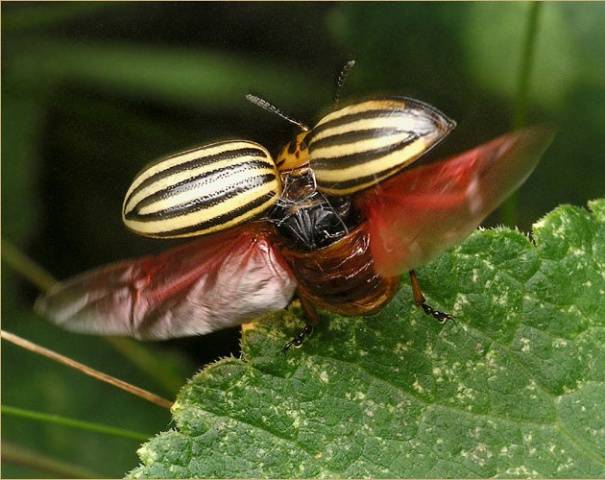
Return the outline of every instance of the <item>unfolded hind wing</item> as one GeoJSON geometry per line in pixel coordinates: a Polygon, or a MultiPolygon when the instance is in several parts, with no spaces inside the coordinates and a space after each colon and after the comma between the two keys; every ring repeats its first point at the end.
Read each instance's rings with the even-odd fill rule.
{"type": "Polygon", "coordinates": [[[536,166],[541,156],[552,140],[553,134],[547,129],[535,127],[506,134],[480,146],[445,160],[410,169],[359,194],[355,201],[367,220],[367,227],[370,233],[370,245],[376,269],[384,277],[394,276],[428,262],[442,251],[464,239],[482,222],[484,218],[524,182],[536,166]]]}
{"type": "Polygon", "coordinates": [[[246,322],[264,313],[281,309],[287,306],[294,293],[296,283],[282,256],[272,243],[272,230],[261,223],[256,223],[246,227],[194,241],[159,254],[115,263],[81,274],[60,284],[36,303],[37,310],[57,324],[69,330],[85,333],[131,336],[140,339],[163,339],[207,333],[246,322]]]}

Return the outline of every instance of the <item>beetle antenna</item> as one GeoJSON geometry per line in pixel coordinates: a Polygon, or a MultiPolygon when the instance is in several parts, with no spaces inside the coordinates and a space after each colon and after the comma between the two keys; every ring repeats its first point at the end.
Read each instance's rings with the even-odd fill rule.
{"type": "Polygon", "coordinates": [[[338,105],[340,98],[340,94],[343,86],[350,72],[357,62],[354,60],[350,60],[345,63],[336,79],[336,83],[334,97],[334,106],[338,105]]]}
{"type": "Polygon", "coordinates": [[[261,108],[269,112],[277,115],[283,119],[295,125],[296,125],[304,131],[309,131],[309,127],[303,123],[286,114],[275,106],[265,99],[255,95],[251,94],[246,94],[245,97],[248,101],[261,108]]]}

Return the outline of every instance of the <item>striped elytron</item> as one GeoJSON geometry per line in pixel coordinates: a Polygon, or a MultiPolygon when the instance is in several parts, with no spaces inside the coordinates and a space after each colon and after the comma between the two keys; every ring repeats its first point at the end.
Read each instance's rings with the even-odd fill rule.
{"type": "Polygon", "coordinates": [[[492,211],[529,176],[552,137],[541,128],[512,132],[447,160],[406,168],[436,145],[453,129],[455,123],[431,106],[412,99],[397,97],[361,101],[333,110],[310,129],[283,114],[261,98],[254,102],[298,125],[301,131],[276,155],[275,162],[264,147],[246,140],[224,141],[170,156],[151,164],[135,177],[123,203],[123,219],[129,229],[141,235],[165,238],[199,236],[205,237],[155,256],[120,262],[74,277],[38,301],[38,309],[70,330],[156,339],[199,334],[243,323],[263,313],[285,308],[295,295],[300,301],[308,323],[289,345],[299,345],[319,318],[316,307],[346,315],[362,315],[378,311],[396,294],[401,274],[409,270],[416,304],[438,320],[450,318],[426,304],[413,270],[468,235],[492,211]]]}
{"type": "Polygon", "coordinates": [[[156,237],[182,237],[210,233],[231,227],[256,217],[276,203],[282,190],[275,165],[268,151],[256,143],[245,141],[228,141],[213,144],[164,158],[150,165],[137,175],[126,195],[123,208],[123,218],[127,227],[142,235],[156,237]]]}
{"type": "Polygon", "coordinates": [[[310,164],[314,172],[320,190],[331,195],[347,195],[367,188],[393,175],[425,153],[438,142],[454,127],[454,123],[432,107],[410,99],[389,98],[382,100],[371,100],[342,108],[324,117],[314,128],[309,142],[310,164]]]}

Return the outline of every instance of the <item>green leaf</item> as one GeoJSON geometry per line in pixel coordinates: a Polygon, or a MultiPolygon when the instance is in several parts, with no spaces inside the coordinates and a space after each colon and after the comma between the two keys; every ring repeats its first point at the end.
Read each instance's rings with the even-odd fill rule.
{"type": "Polygon", "coordinates": [[[53,5],[36,4],[14,5],[7,6],[3,11],[4,17],[2,23],[2,29],[4,34],[9,33],[20,32],[29,30],[50,28],[89,16],[101,10],[107,9],[113,5],[101,2],[92,3],[92,2],[72,2],[53,5]]]}
{"type": "Polygon", "coordinates": [[[167,48],[153,47],[124,43],[85,43],[79,44],[46,38],[11,43],[11,51],[27,53],[9,56],[8,64],[19,81],[33,89],[39,86],[38,78],[43,78],[45,86],[66,81],[73,81],[114,94],[119,93],[133,99],[151,100],[181,107],[212,109],[222,112],[240,108],[243,96],[251,90],[260,90],[278,103],[286,104],[291,108],[304,106],[321,88],[322,83],[312,80],[301,71],[293,71],[270,62],[246,58],[205,49],[167,48]]]}
{"type": "Polygon", "coordinates": [[[300,325],[298,315],[287,312],[262,322],[243,335],[243,359],[227,358],[201,371],[180,393],[173,408],[176,429],[157,436],[138,451],[143,464],[129,474],[133,477],[482,477],[603,477],[605,473],[605,280],[605,199],[590,203],[591,211],[569,206],[560,207],[534,225],[533,241],[518,231],[502,228],[475,232],[468,240],[419,271],[419,278],[431,303],[454,314],[458,321],[439,326],[412,305],[410,288],[405,284],[396,299],[378,315],[366,318],[347,318],[326,314],[314,337],[301,348],[282,356],[279,349],[300,325]]]}

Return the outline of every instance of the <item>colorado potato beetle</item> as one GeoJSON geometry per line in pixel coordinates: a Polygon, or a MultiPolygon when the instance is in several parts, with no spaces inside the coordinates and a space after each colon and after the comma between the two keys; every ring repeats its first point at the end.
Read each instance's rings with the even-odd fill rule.
{"type": "Polygon", "coordinates": [[[197,240],[156,255],[111,264],[67,280],[38,301],[36,308],[60,326],[79,332],[132,336],[139,339],[159,339],[200,334],[244,323],[264,313],[285,308],[296,296],[301,302],[308,324],[287,346],[298,346],[319,320],[317,308],[349,316],[370,314],[381,309],[397,292],[401,274],[409,271],[416,305],[441,322],[450,317],[426,304],[413,270],[464,238],[530,175],[553,137],[548,130],[536,127],[508,133],[482,145],[442,161],[417,166],[412,165],[447,136],[456,124],[433,106],[407,97],[374,98],[337,106],[310,128],[286,115],[266,101],[250,95],[250,100],[299,126],[300,132],[273,158],[266,148],[249,140],[223,141],[166,157],[145,167],[135,178],[125,196],[122,215],[125,225],[136,234],[160,238],[200,236],[197,240]]]}

